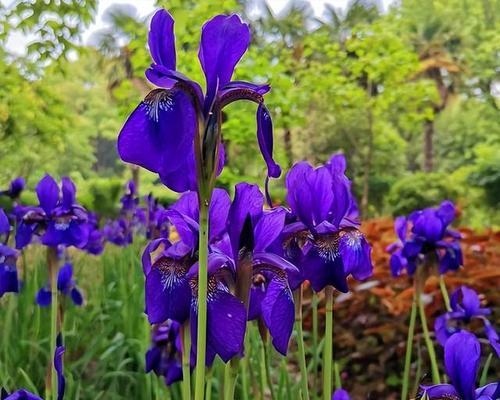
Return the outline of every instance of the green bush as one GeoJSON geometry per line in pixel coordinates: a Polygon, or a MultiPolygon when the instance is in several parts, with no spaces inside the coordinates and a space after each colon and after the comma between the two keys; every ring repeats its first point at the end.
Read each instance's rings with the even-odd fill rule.
{"type": "Polygon", "coordinates": [[[488,206],[495,208],[500,204],[500,151],[498,147],[485,145],[478,145],[475,150],[476,155],[476,159],[473,167],[474,171],[469,176],[468,180],[471,185],[477,187],[482,188],[484,192],[484,198],[488,206]]]}
{"type": "Polygon", "coordinates": [[[390,189],[386,199],[386,203],[392,215],[405,215],[414,210],[437,205],[442,201],[446,199],[455,200],[458,195],[458,191],[450,178],[449,174],[441,173],[423,173],[419,172],[404,177],[397,181],[390,189]]]}
{"type": "Polygon", "coordinates": [[[119,178],[93,178],[77,184],[78,190],[77,194],[78,199],[83,206],[102,216],[107,217],[115,216],[118,210],[119,199],[121,196],[123,191],[124,181],[119,178]]]}

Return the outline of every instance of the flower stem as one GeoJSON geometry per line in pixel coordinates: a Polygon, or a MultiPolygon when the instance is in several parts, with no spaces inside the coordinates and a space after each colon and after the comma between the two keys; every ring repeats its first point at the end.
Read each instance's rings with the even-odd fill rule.
{"type": "Polygon", "coordinates": [[[429,333],[425,310],[422,300],[422,290],[424,283],[421,278],[421,277],[417,276],[416,289],[417,304],[424,337],[431,365],[432,377],[434,384],[440,384],[440,376],[434,346],[429,333]]]}
{"type": "Polygon", "coordinates": [[[323,396],[324,400],[330,400],[332,395],[332,372],[333,350],[333,312],[334,288],[331,286],[326,286],[325,290],[326,308],[325,337],[325,342],[323,356],[323,396]]]}
{"type": "Polygon", "coordinates": [[[271,371],[271,348],[269,344],[269,340],[265,339],[267,340],[264,343],[264,349],[265,367],[266,377],[270,392],[271,396],[271,400],[273,400],[276,398],[275,395],[274,388],[272,380],[271,371]]]}
{"type": "Polygon", "coordinates": [[[53,362],[56,346],[56,340],[58,332],[58,294],[57,285],[58,265],[57,250],[54,246],[47,249],[47,263],[50,282],[51,298],[51,318],[50,341],[50,350],[48,372],[49,370],[49,383],[46,388],[46,399],[48,400],[52,399],[57,400],[57,374],[54,368],[53,362]]]}
{"type": "Polygon", "coordinates": [[[207,372],[207,376],[206,381],[207,379],[206,385],[205,400],[211,400],[212,390],[212,377],[213,373],[212,368],[209,368],[207,372]]]}
{"type": "MultiPolygon", "coordinates": [[[[249,354],[246,354],[243,358],[241,364],[242,369],[241,373],[242,385],[242,399],[244,400],[248,400],[249,398],[249,387],[248,374],[249,376],[248,366],[249,354]]],[[[248,333],[245,338],[245,348],[249,350],[248,341],[248,333]]]]}
{"type": "Polygon", "coordinates": [[[414,333],[415,329],[416,315],[417,311],[416,290],[413,296],[413,298],[410,316],[410,320],[407,339],[406,348],[404,369],[401,396],[401,400],[408,400],[408,395],[410,374],[410,370],[412,354],[414,333]]]}
{"type": "Polygon", "coordinates": [[[209,196],[204,196],[200,192],[199,221],[199,260],[198,283],[198,296],[197,335],[196,349],[197,347],[196,364],[195,389],[195,400],[203,400],[204,396],[205,376],[206,343],[207,313],[207,287],[208,275],[207,271],[208,255],[208,227],[209,222],[208,218],[209,196]]]}
{"type": "Polygon", "coordinates": [[[334,367],[335,389],[341,389],[342,387],[341,379],[340,375],[339,366],[338,362],[335,361],[333,365],[334,367]]]}
{"type": "MultiPolygon", "coordinates": [[[[313,349],[312,366],[312,371],[314,387],[316,387],[317,381],[317,373],[319,362],[318,339],[318,309],[319,299],[317,294],[313,289],[312,294],[312,345],[313,349]]],[[[315,398],[316,396],[316,391],[312,391],[315,398]]]]}
{"type": "Polygon", "coordinates": [[[447,311],[450,312],[451,310],[450,301],[444,278],[444,275],[440,274],[439,278],[439,282],[441,291],[445,305],[447,311]]]}
{"type": "Polygon", "coordinates": [[[482,371],[480,378],[479,386],[481,387],[485,385],[487,380],[489,369],[492,361],[493,355],[493,354],[491,351],[487,358],[482,371]]]}
{"type": "Polygon", "coordinates": [[[233,400],[235,393],[236,381],[238,373],[239,365],[239,358],[236,357],[225,364],[224,383],[224,400],[233,400]]]}
{"type": "Polygon", "coordinates": [[[303,296],[303,290],[302,286],[296,290],[295,301],[295,321],[297,336],[298,350],[298,354],[301,376],[301,382],[302,400],[309,400],[308,379],[306,362],[302,322],[303,322],[302,308],[303,296]]]}
{"type": "Polygon", "coordinates": [[[189,323],[187,322],[182,325],[181,331],[182,343],[182,372],[183,376],[182,383],[182,394],[184,400],[191,400],[191,395],[190,362],[191,340],[190,330],[189,323]]]}

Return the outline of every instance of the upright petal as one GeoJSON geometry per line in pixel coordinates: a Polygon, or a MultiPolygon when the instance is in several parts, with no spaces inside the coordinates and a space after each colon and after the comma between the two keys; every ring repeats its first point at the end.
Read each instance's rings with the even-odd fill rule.
{"type": "Polygon", "coordinates": [[[480,360],[480,345],[475,335],[466,331],[461,331],[451,336],[447,341],[445,347],[445,365],[446,371],[453,385],[461,396],[463,400],[475,400],[475,382],[480,360]]]}
{"type": "Polygon", "coordinates": [[[59,200],[59,188],[56,181],[49,175],[45,175],[39,182],[36,187],[36,191],[40,206],[44,210],[46,214],[50,214],[51,212],[56,206],[59,200]]]}
{"type": "Polygon", "coordinates": [[[265,162],[267,166],[267,173],[268,177],[278,178],[281,174],[281,167],[273,160],[273,126],[270,114],[264,103],[260,103],[257,110],[257,137],[260,150],[265,162]]]}
{"type": "Polygon", "coordinates": [[[231,206],[231,201],[228,193],[225,189],[216,188],[213,192],[210,204],[209,211],[209,239],[212,240],[218,237],[225,231],[228,218],[229,211],[231,206]]]}
{"type": "Polygon", "coordinates": [[[172,70],[176,70],[176,54],[175,47],[174,24],[174,20],[170,14],[165,9],[159,9],[154,15],[151,21],[150,29],[148,37],[148,43],[151,56],[155,63],[172,70]]]}
{"type": "Polygon", "coordinates": [[[273,243],[280,235],[284,227],[286,212],[286,210],[282,208],[278,208],[263,214],[255,226],[254,231],[255,243],[254,252],[260,252],[265,251],[267,247],[273,243]]]}
{"type": "Polygon", "coordinates": [[[445,226],[442,220],[438,215],[435,209],[429,208],[420,212],[416,218],[415,217],[414,224],[412,230],[415,234],[424,238],[429,241],[435,241],[439,240],[443,237],[445,226]]]}
{"type": "Polygon", "coordinates": [[[62,205],[64,209],[69,210],[75,203],[75,199],[76,189],[75,185],[71,179],[67,177],[63,177],[61,181],[62,183],[62,205]]]}
{"type": "Polygon", "coordinates": [[[4,234],[8,234],[10,231],[10,224],[8,219],[7,216],[2,208],[0,208],[0,235],[4,234]]]}
{"type": "Polygon", "coordinates": [[[4,264],[0,264],[0,298],[6,293],[12,292],[13,293],[17,293],[19,290],[19,284],[17,270],[15,267],[12,268],[4,264]]]}
{"type": "Polygon", "coordinates": [[[395,231],[402,244],[406,241],[407,231],[407,218],[403,216],[400,216],[395,219],[394,226],[395,231]]]}
{"type": "Polygon", "coordinates": [[[203,25],[200,46],[198,56],[206,78],[206,94],[205,113],[207,113],[211,106],[218,90],[227,84],[231,79],[236,65],[248,48],[250,41],[250,30],[247,24],[243,23],[237,15],[217,15],[203,25]]]}
{"type": "Polygon", "coordinates": [[[442,220],[445,226],[449,225],[453,220],[455,216],[455,208],[454,203],[448,200],[446,200],[442,202],[437,210],[437,214],[442,220]]]}
{"type": "Polygon", "coordinates": [[[354,229],[350,229],[340,233],[339,248],[346,274],[351,274],[357,280],[364,280],[371,276],[373,272],[373,266],[371,258],[371,247],[362,233],[354,229]]]}
{"type": "Polygon", "coordinates": [[[471,318],[473,316],[477,314],[480,308],[480,300],[477,292],[470,288],[466,286],[461,286],[462,300],[462,305],[465,312],[467,318],[471,318]]]}

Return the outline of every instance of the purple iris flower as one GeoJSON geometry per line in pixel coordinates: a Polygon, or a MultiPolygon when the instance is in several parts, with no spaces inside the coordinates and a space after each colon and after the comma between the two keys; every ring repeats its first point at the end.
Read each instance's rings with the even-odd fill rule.
{"type": "MultiPolygon", "coordinates": [[[[81,290],[77,287],[73,277],[73,269],[72,264],[68,263],[61,267],[58,273],[57,286],[59,293],[66,296],[70,296],[73,303],[78,306],[82,306],[84,299],[81,290]]],[[[49,284],[39,290],[36,296],[36,300],[37,304],[43,307],[50,306],[52,299],[52,295],[49,284]]]]}
{"type": "Polygon", "coordinates": [[[449,338],[453,335],[462,330],[459,324],[467,324],[473,319],[479,319],[483,322],[486,335],[491,345],[495,351],[498,357],[500,357],[500,346],[499,337],[495,329],[486,317],[491,314],[491,309],[481,307],[479,296],[474,290],[463,286],[454,291],[450,299],[450,305],[452,310],[436,318],[434,326],[436,337],[439,343],[444,346],[449,338]]]}
{"type": "Polygon", "coordinates": [[[45,246],[56,247],[60,245],[82,247],[86,244],[88,237],[88,232],[86,228],[87,214],[84,208],[77,204],[75,199],[76,187],[69,177],[62,177],[61,190],[52,176],[47,175],[37,184],[36,191],[40,205],[36,207],[22,207],[20,219],[16,234],[16,248],[21,249],[31,242],[33,235],[40,236],[41,241],[45,246]]]}
{"type": "Polygon", "coordinates": [[[133,242],[133,235],[128,222],[124,217],[120,217],[116,220],[111,220],[107,222],[103,228],[102,232],[105,240],[110,242],[118,246],[125,247],[133,242]]]}
{"type": "Polygon", "coordinates": [[[462,254],[459,241],[460,237],[459,233],[448,228],[454,218],[455,208],[451,201],[445,200],[436,208],[431,208],[415,211],[407,217],[398,217],[395,221],[395,230],[399,240],[388,247],[387,251],[392,253],[390,262],[392,274],[398,277],[405,268],[409,275],[413,275],[420,264],[436,261],[439,266],[439,273],[443,274],[450,270],[457,270],[463,263],[462,254]]]}
{"type": "MultiPolygon", "coordinates": [[[[189,317],[192,298],[187,272],[197,260],[198,232],[198,201],[196,192],[186,192],[168,211],[168,216],[171,222],[175,226],[180,238],[178,242],[172,243],[166,238],[161,238],[151,241],[144,251],[143,258],[143,268],[146,279],[145,286],[145,295],[146,311],[150,323],[161,323],[169,319],[182,323],[189,317]],[[158,251],[159,245],[163,246],[162,251],[158,251]]],[[[230,198],[226,191],[219,189],[214,189],[209,209],[209,218],[210,222],[209,237],[210,243],[215,242],[223,233],[230,205],[230,198]]]]}
{"type": "Polygon", "coordinates": [[[236,266],[236,283],[247,292],[241,293],[243,300],[249,296],[248,313],[248,320],[261,319],[269,330],[274,347],[282,354],[286,355],[289,341],[293,328],[295,313],[293,295],[288,282],[288,273],[298,273],[298,269],[288,261],[271,251],[272,245],[279,240],[285,224],[286,209],[279,208],[263,212],[264,197],[257,186],[244,183],[239,183],[235,189],[235,196],[229,213],[228,224],[228,230],[231,248],[229,254],[236,266]]]}
{"type": "Polygon", "coordinates": [[[158,174],[163,183],[172,190],[179,192],[197,189],[194,138],[203,133],[203,161],[210,172],[221,170],[224,162],[223,148],[219,132],[222,122],[222,108],[236,100],[249,100],[257,103],[257,134],[260,150],[267,165],[267,177],[278,177],[282,171],[272,158],[273,144],[273,131],[271,117],[263,102],[263,95],[269,91],[269,86],[231,80],[236,65],[248,48],[250,41],[250,28],[236,15],[217,15],[203,25],[198,56],[206,81],[205,94],[198,83],[192,81],[176,70],[176,56],[173,17],[164,9],[156,12],[151,21],[148,43],[153,62],[146,72],[146,78],[160,88],[152,90],[132,113],[121,130],[118,140],[118,152],[124,161],[141,166],[158,174]],[[219,159],[214,159],[218,149],[219,159]]]}
{"type": "Polygon", "coordinates": [[[120,201],[122,204],[122,210],[135,210],[135,209],[139,204],[139,198],[137,195],[135,183],[131,180],[126,185],[126,189],[125,194],[121,197],[120,201]]]}
{"type": "Polygon", "coordinates": [[[439,400],[443,399],[456,400],[494,400],[500,398],[500,382],[490,384],[476,389],[475,383],[480,363],[480,354],[481,350],[479,342],[475,336],[469,332],[465,331],[461,331],[451,337],[445,344],[444,357],[444,361],[446,372],[450,379],[451,384],[441,384],[430,386],[421,386],[418,394],[417,399],[439,400]]]}
{"type": "Polygon", "coordinates": [[[351,400],[350,396],[349,396],[348,392],[342,389],[336,389],[332,396],[332,400],[351,400]]]}
{"type": "Polygon", "coordinates": [[[5,293],[12,292],[17,293],[19,290],[19,284],[16,266],[18,256],[18,252],[7,245],[11,229],[10,223],[7,216],[4,211],[0,207],[0,299],[5,293]]]}
{"type": "Polygon", "coordinates": [[[356,203],[352,195],[350,180],[345,176],[346,163],[343,154],[335,154],[325,165],[315,168],[305,161],[295,164],[286,176],[287,200],[292,212],[288,219],[284,240],[285,254],[296,265],[301,267],[302,276],[291,278],[292,289],[298,287],[303,279],[309,280],[314,291],[319,291],[330,284],[342,292],[348,292],[347,276],[351,274],[355,279],[362,280],[371,276],[373,268],[371,260],[371,247],[358,228],[360,224],[356,203]]]}
{"type": "Polygon", "coordinates": [[[167,385],[170,385],[178,381],[182,380],[182,351],[180,329],[180,324],[172,320],[167,320],[166,322],[153,328],[152,335],[152,345],[145,355],[145,369],[147,373],[153,371],[158,376],[163,376],[167,385]]]}
{"type": "Polygon", "coordinates": [[[0,191],[0,195],[4,195],[14,200],[18,199],[25,187],[25,181],[23,177],[18,177],[11,181],[8,189],[4,191],[0,191]]]}
{"type": "Polygon", "coordinates": [[[10,396],[2,387],[0,394],[0,400],[43,400],[42,398],[30,392],[25,389],[20,389],[10,394],[10,396]]]}

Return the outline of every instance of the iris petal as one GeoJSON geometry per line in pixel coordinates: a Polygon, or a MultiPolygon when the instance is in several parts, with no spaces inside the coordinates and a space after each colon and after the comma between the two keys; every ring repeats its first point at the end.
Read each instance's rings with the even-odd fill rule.
{"type": "Polygon", "coordinates": [[[44,210],[46,214],[50,214],[57,204],[59,199],[59,188],[56,181],[49,175],[45,175],[39,182],[36,187],[36,191],[40,206],[44,210]]]}
{"type": "Polygon", "coordinates": [[[170,14],[164,9],[161,9],[156,12],[151,21],[150,29],[148,39],[149,49],[154,62],[172,70],[176,70],[176,54],[175,47],[174,24],[174,20],[170,14]]]}

